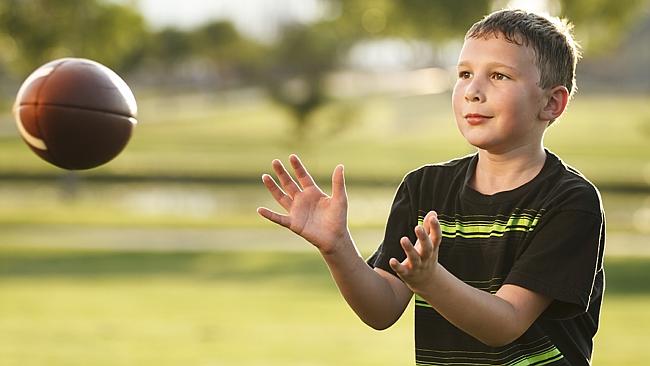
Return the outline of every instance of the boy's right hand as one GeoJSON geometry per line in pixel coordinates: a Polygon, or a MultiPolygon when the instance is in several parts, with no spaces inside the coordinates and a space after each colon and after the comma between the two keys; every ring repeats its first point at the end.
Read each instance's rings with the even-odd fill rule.
{"type": "Polygon", "coordinates": [[[337,249],[338,245],[342,244],[347,240],[351,240],[347,224],[347,209],[348,203],[342,165],[338,165],[335,169],[332,176],[332,195],[328,196],[319,188],[296,155],[291,155],[289,159],[299,184],[295,182],[279,160],[273,160],[272,167],[280,182],[281,188],[269,174],[262,175],[262,181],[276,201],[286,210],[287,214],[281,214],[262,207],[258,208],[257,212],[262,216],[271,221],[288,228],[314,245],[324,254],[333,254],[337,249]]]}

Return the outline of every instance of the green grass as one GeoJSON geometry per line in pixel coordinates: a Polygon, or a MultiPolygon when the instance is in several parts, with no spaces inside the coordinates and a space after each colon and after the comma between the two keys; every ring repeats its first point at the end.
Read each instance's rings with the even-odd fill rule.
{"type": "MultiPolygon", "coordinates": [[[[124,252],[106,251],[32,250],[3,247],[0,251],[0,354],[3,366],[58,365],[389,365],[413,363],[413,344],[412,307],[394,328],[382,332],[372,330],[360,322],[340,297],[322,261],[316,253],[260,252],[124,252]]],[[[595,366],[644,365],[644,348],[650,341],[650,313],[646,311],[650,305],[650,259],[610,257],[606,261],[608,282],[601,329],[596,340],[595,366]]]]}
{"type": "Polygon", "coordinates": [[[650,342],[650,314],[647,310],[650,306],[650,283],[646,280],[650,275],[650,258],[615,257],[606,259],[605,265],[607,278],[606,295],[601,314],[601,327],[596,339],[596,351],[594,357],[594,365],[647,365],[644,350],[650,342]]]}
{"type": "Polygon", "coordinates": [[[262,253],[142,253],[52,252],[42,253],[3,250],[0,271],[0,355],[3,366],[18,365],[281,365],[396,364],[406,363],[411,359],[412,341],[410,315],[396,328],[380,333],[364,326],[346,306],[332,283],[322,262],[316,254],[262,253]]]}

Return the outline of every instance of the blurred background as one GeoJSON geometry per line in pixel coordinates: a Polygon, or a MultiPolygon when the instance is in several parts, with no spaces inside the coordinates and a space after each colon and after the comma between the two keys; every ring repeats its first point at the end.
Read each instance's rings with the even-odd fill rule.
{"type": "Polygon", "coordinates": [[[488,12],[507,6],[524,7],[570,18],[585,55],[578,68],[578,93],[566,113],[546,134],[546,146],[588,176],[601,190],[607,218],[607,292],[596,343],[595,365],[645,365],[644,348],[650,341],[650,131],[650,2],[645,0],[434,1],[340,0],[1,0],[0,5],[0,365],[388,365],[413,363],[412,306],[395,327],[379,333],[363,325],[340,297],[318,253],[306,243],[256,216],[256,206],[278,208],[260,182],[261,173],[270,172],[270,160],[298,153],[326,191],[334,165],[345,163],[350,201],[350,228],[362,253],[369,256],[380,242],[395,188],[405,173],[423,164],[448,160],[473,151],[457,132],[450,105],[455,63],[466,28],[488,12]],[[10,110],[17,91],[25,77],[44,62],[61,57],[88,57],[111,67],[127,81],[139,102],[139,121],[130,144],[114,161],[91,171],[65,172],[38,159],[21,140],[10,110]]]}

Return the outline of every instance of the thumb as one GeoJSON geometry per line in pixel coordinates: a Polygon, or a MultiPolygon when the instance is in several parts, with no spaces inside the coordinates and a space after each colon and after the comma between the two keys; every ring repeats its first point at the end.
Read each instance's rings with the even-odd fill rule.
{"type": "Polygon", "coordinates": [[[347,203],[347,194],[345,184],[344,171],[344,167],[342,164],[338,164],[335,169],[332,176],[332,197],[337,200],[340,200],[347,203]]]}

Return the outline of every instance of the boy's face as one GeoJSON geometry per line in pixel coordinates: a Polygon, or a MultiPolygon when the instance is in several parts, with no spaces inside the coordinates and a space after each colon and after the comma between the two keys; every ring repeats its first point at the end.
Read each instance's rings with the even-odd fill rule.
{"type": "Polygon", "coordinates": [[[459,130],[469,143],[481,149],[496,153],[503,153],[532,144],[540,145],[547,122],[540,119],[540,113],[545,103],[544,90],[539,87],[540,74],[535,62],[535,54],[531,48],[508,42],[502,37],[466,39],[460,54],[457,68],[458,76],[452,98],[454,113],[459,130]]]}

